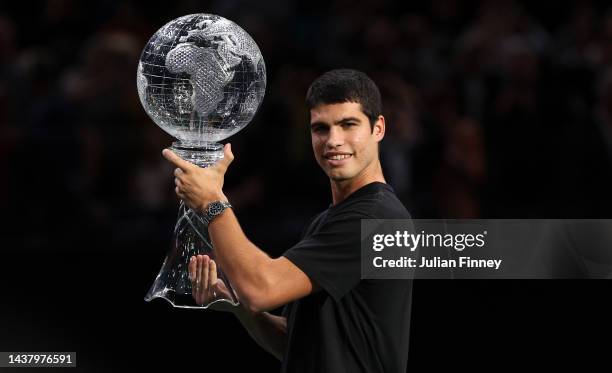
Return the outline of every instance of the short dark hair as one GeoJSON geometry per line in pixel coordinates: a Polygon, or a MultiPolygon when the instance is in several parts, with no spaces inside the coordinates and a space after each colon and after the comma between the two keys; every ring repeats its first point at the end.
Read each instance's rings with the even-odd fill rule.
{"type": "Polygon", "coordinates": [[[349,102],[360,103],[363,113],[368,117],[372,129],[382,110],[381,96],[378,88],[374,82],[364,73],[360,71],[349,69],[337,69],[326,72],[316,79],[310,86],[306,95],[306,105],[309,110],[321,104],[331,104],[349,102]]]}

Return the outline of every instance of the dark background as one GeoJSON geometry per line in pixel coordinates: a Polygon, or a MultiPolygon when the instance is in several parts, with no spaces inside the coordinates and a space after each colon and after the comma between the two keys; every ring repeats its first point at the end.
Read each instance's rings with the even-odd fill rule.
{"type": "MultiPolygon", "coordinates": [[[[188,13],[215,13],[237,22],[257,41],[267,64],[268,85],[265,99],[252,124],[231,139],[236,159],[227,176],[226,191],[249,238],[273,256],[279,255],[294,243],[307,219],[331,203],[328,181],[311,156],[304,99],[307,86],[319,74],[331,68],[348,67],[365,70],[381,87],[388,127],[382,151],[385,176],[415,218],[612,218],[612,8],[607,1],[558,1],[554,2],[433,0],[428,2],[362,1],[176,1],[159,4],[155,2],[54,0],[50,1],[4,1],[0,7],[0,249],[0,351],[78,351],[78,370],[106,372],[155,368],[239,371],[278,371],[278,363],[255,345],[230,314],[173,309],[161,300],[145,304],[143,298],[158,271],[168,248],[177,208],[170,167],[159,153],[173,141],[148,119],[138,100],[135,79],[138,57],[148,38],[167,21],[188,13]]],[[[499,281],[417,281],[414,289],[409,372],[442,369],[483,370],[580,367],[581,372],[609,366],[612,283],[601,280],[499,281]]]]}

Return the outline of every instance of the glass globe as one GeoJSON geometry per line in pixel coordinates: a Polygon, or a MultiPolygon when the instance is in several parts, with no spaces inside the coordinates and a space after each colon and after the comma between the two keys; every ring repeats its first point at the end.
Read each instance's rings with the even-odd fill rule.
{"type": "Polygon", "coordinates": [[[264,60],[258,47],[249,34],[233,22],[217,15],[205,14],[193,14],[178,18],[166,24],[153,35],[144,48],[137,68],[137,87],[140,100],[145,110],[154,122],[165,131],[177,139],[172,148],[179,156],[201,166],[205,166],[222,157],[221,147],[214,143],[222,140],[241,130],[251,121],[264,97],[266,82],[266,72],[264,60]]]}
{"type": "MultiPolygon", "coordinates": [[[[251,121],[264,97],[266,82],[266,71],[264,61],[257,45],[245,31],[234,23],[219,16],[207,14],[194,14],[178,18],[166,24],[152,36],[144,48],[137,69],[137,90],[144,109],[156,124],[178,140],[170,148],[182,158],[202,167],[208,167],[223,157],[222,146],[218,142],[241,130],[251,121]]],[[[217,256],[208,235],[207,222],[200,212],[190,209],[181,201],[171,247],[159,273],[145,298],[148,302],[158,297],[167,300],[175,307],[204,309],[217,302],[226,302],[235,306],[239,304],[238,298],[222,268],[217,267],[218,286],[207,296],[196,303],[188,272],[189,259],[194,255],[205,254],[214,260],[217,256]]]]}

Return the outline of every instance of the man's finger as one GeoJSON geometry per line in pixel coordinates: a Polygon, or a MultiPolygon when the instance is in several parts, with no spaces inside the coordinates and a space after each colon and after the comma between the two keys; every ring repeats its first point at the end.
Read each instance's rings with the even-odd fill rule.
{"type": "Polygon", "coordinates": [[[203,291],[207,291],[209,287],[209,274],[210,260],[208,256],[204,255],[203,260],[202,276],[203,286],[203,291]]]}
{"type": "Polygon", "coordinates": [[[234,156],[231,149],[231,145],[232,144],[228,143],[224,145],[224,158],[217,162],[215,166],[222,168],[225,172],[227,169],[234,159],[234,156]]]}
{"type": "Polygon", "coordinates": [[[176,187],[175,188],[175,192],[180,199],[184,200],[185,198],[184,192],[183,194],[181,190],[178,186],[176,187]]]}
{"type": "Polygon", "coordinates": [[[177,155],[172,151],[169,149],[165,149],[161,152],[165,159],[166,159],[170,162],[184,171],[187,171],[192,168],[196,166],[195,165],[189,162],[184,160],[177,155]]]}
{"type": "Polygon", "coordinates": [[[195,255],[190,258],[188,269],[189,267],[189,276],[191,283],[192,292],[192,296],[196,302],[197,305],[198,301],[198,297],[196,281],[197,265],[197,261],[195,255]]]}
{"type": "Polygon", "coordinates": [[[189,273],[189,278],[192,283],[192,288],[193,286],[193,282],[195,281],[196,277],[196,267],[197,265],[195,260],[195,256],[192,256],[189,261],[188,269],[189,273]]]}
{"type": "Polygon", "coordinates": [[[217,281],[217,270],[216,263],[215,261],[211,259],[210,263],[209,280],[211,287],[214,287],[216,285],[217,281]]]}
{"type": "Polygon", "coordinates": [[[202,262],[201,257],[199,254],[196,258],[196,281],[195,285],[196,291],[196,298],[198,303],[200,303],[201,287],[201,272],[202,262]]]}

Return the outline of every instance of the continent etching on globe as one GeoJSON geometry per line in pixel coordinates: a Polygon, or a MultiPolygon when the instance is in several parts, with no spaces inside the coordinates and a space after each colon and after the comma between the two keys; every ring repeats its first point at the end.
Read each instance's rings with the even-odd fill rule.
{"type": "Polygon", "coordinates": [[[218,59],[212,51],[198,47],[190,43],[181,43],[167,54],[166,61],[166,66],[171,73],[186,73],[191,77],[190,81],[193,87],[192,100],[193,109],[201,117],[206,117],[215,111],[218,105],[224,99],[224,87],[230,82],[233,77],[233,72],[228,72],[220,63],[218,59]]]}

